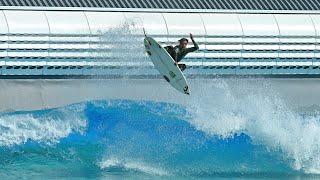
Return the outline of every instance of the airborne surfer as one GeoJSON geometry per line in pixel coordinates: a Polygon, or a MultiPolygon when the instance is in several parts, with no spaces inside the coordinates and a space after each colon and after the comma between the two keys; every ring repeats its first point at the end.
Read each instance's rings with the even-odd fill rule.
{"type": "Polygon", "coordinates": [[[190,32],[190,37],[194,44],[194,47],[190,48],[187,48],[188,41],[185,37],[179,40],[180,44],[174,47],[170,46],[165,49],[155,40],[151,37],[147,36],[145,31],[143,28],[145,37],[144,40],[144,44],[146,52],[150,58],[154,65],[154,66],[169,84],[176,89],[181,92],[185,94],[190,95],[189,88],[185,77],[181,71],[187,68],[185,64],[178,64],[178,62],[182,60],[188,53],[199,49],[198,45],[195,42],[191,33],[190,32]],[[170,51],[168,54],[168,49],[170,51]]]}
{"type": "Polygon", "coordinates": [[[191,39],[194,46],[195,47],[187,48],[188,43],[188,39],[186,38],[181,38],[179,41],[179,45],[174,46],[176,47],[170,46],[168,46],[164,47],[168,53],[169,53],[181,70],[182,71],[184,71],[186,69],[186,65],[184,64],[178,64],[188,53],[193,52],[199,49],[199,47],[198,45],[194,40],[193,36],[190,32],[190,39],[191,39]]]}

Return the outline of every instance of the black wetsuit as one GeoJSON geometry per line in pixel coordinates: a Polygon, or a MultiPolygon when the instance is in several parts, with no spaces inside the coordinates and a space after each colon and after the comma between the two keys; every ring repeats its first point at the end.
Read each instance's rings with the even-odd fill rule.
{"type": "MultiPolygon", "coordinates": [[[[172,46],[166,46],[165,48],[171,56],[176,62],[180,62],[188,53],[193,52],[199,49],[199,47],[195,41],[193,39],[192,41],[195,47],[187,48],[180,48],[180,46],[178,45],[174,47],[172,46]]],[[[182,71],[186,69],[186,65],[184,64],[178,64],[180,69],[182,70],[182,71]]]]}

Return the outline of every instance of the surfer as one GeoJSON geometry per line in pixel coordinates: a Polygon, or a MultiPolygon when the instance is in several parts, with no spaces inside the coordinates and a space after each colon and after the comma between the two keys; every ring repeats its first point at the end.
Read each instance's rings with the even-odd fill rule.
{"type": "Polygon", "coordinates": [[[178,65],[182,72],[183,71],[186,69],[186,65],[184,64],[178,64],[188,53],[193,52],[199,49],[199,47],[196,42],[195,42],[192,34],[190,32],[190,39],[191,39],[194,46],[195,47],[187,48],[188,43],[188,39],[186,38],[181,38],[179,41],[179,45],[174,46],[176,47],[170,46],[163,47],[166,49],[166,50],[171,56],[174,60],[176,65],[178,65]]]}

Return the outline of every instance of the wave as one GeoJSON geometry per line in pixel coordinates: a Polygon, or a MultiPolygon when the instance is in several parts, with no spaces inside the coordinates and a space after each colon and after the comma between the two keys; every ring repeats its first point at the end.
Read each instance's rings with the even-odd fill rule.
{"type": "MultiPolygon", "coordinates": [[[[0,115],[0,151],[4,154],[2,158],[4,162],[21,162],[11,164],[14,168],[33,167],[34,159],[46,159],[42,162],[48,167],[53,163],[62,166],[78,167],[84,171],[93,171],[95,175],[108,174],[113,172],[146,174],[158,176],[206,176],[226,174],[240,175],[247,174],[320,174],[319,155],[320,144],[318,137],[320,130],[319,114],[317,112],[309,114],[292,111],[267,84],[263,87],[235,81],[238,88],[234,89],[223,81],[218,80],[213,84],[207,84],[207,88],[211,88],[212,92],[201,90],[195,91],[184,105],[159,102],[123,100],[105,100],[85,102],[55,109],[49,109],[34,111],[5,113],[0,115]],[[27,158],[22,162],[18,161],[27,158]]],[[[75,174],[79,171],[71,167],[68,174],[75,174]]],[[[5,172],[6,166],[0,167],[0,175],[5,172]]]]}
{"type": "MultiPolygon", "coordinates": [[[[237,88],[231,87],[222,80],[217,80],[216,83],[207,89],[214,89],[216,93],[200,90],[194,92],[201,92],[194,96],[189,103],[188,110],[193,113],[193,117],[190,122],[199,130],[203,131],[210,135],[217,135],[223,138],[231,137],[239,133],[244,133],[250,137],[252,143],[263,145],[271,151],[281,151],[283,158],[287,159],[295,170],[300,170],[309,173],[320,173],[319,159],[320,157],[320,142],[318,135],[320,132],[320,115],[318,111],[311,114],[293,111],[282,99],[268,82],[269,81],[263,78],[264,84],[254,82],[252,79],[252,83],[234,80],[237,88]]],[[[255,81],[260,81],[260,78],[255,81]]]]}
{"type": "MultiPolygon", "coordinates": [[[[56,121],[62,129],[59,129],[59,136],[51,132],[54,136],[50,137],[50,132],[46,132],[41,136],[29,136],[28,140],[24,139],[16,142],[21,142],[19,146],[24,151],[30,148],[37,152],[45,152],[50,151],[50,157],[43,157],[54,160],[58,155],[63,161],[70,162],[69,156],[76,157],[71,160],[77,159],[81,162],[86,161],[90,166],[95,167],[97,162],[102,162],[97,168],[106,167],[110,166],[110,159],[116,157],[115,166],[126,169],[138,170],[145,173],[162,175],[167,174],[182,174],[186,175],[195,174],[225,172],[256,172],[267,169],[274,172],[274,165],[271,160],[258,165],[254,165],[261,158],[272,157],[272,160],[280,160],[268,153],[264,148],[253,146],[250,142],[250,137],[243,134],[225,140],[215,136],[208,136],[204,132],[196,130],[187,120],[180,117],[191,117],[186,110],[182,107],[178,105],[162,103],[127,101],[99,101],[84,103],[80,105],[73,105],[67,108],[80,106],[84,107],[82,113],[85,117],[85,122],[81,121],[73,121],[75,118],[67,118],[66,121],[56,121]],[[42,145],[28,145],[29,141],[39,143],[42,145]],[[253,155],[256,153],[260,155],[258,158],[253,155]],[[165,114],[159,113],[164,111],[168,109],[165,114]],[[73,128],[63,128],[65,127],[75,127],[73,128]],[[239,151],[241,148],[243,152],[239,151]]],[[[45,110],[42,112],[27,112],[34,116],[42,114],[42,118],[55,115],[58,112],[66,112],[63,107],[58,110],[45,110]]],[[[27,134],[38,133],[39,127],[28,124],[27,126],[29,130],[27,134]]],[[[15,147],[11,145],[3,149],[9,149],[6,159],[16,159],[15,155],[10,153],[15,147]]],[[[286,164],[280,163],[281,165],[276,168],[286,172],[286,164]]],[[[71,117],[79,115],[79,111],[68,111],[71,117]]],[[[17,139],[21,137],[20,134],[10,134],[17,139]]],[[[42,153],[39,153],[38,159],[42,157],[42,153]]],[[[23,152],[20,156],[26,156],[23,152]]],[[[12,115],[13,119],[17,115],[12,115]]]]}
{"type": "Polygon", "coordinates": [[[72,107],[68,108],[55,109],[48,111],[20,112],[16,112],[7,114],[0,114],[0,146],[10,146],[17,145],[25,143],[29,141],[33,141],[50,144],[54,143],[58,143],[61,138],[67,137],[72,133],[83,133],[86,128],[86,121],[82,115],[83,110],[79,107],[79,108],[72,107]]]}
{"type": "Polygon", "coordinates": [[[106,169],[109,170],[120,169],[126,171],[135,171],[153,175],[162,176],[167,176],[170,174],[169,173],[162,169],[151,166],[146,163],[137,161],[138,160],[121,160],[117,158],[113,157],[112,157],[108,159],[105,159],[98,164],[101,169],[106,170],[106,169]]]}

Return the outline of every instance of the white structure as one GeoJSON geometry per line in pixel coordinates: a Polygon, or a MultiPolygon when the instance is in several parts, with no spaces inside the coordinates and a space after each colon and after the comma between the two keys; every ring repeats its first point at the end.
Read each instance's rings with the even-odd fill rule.
{"type": "Polygon", "coordinates": [[[213,102],[217,92],[221,92],[220,87],[215,87],[215,79],[190,78],[199,76],[203,77],[220,76],[255,76],[278,77],[262,81],[254,79],[222,79],[228,85],[227,90],[239,97],[262,88],[268,93],[260,92],[261,96],[277,96],[295,108],[315,107],[320,109],[319,81],[320,73],[320,0],[297,0],[293,1],[275,0],[271,1],[265,0],[221,0],[217,1],[197,0],[164,0],[79,0],[75,1],[67,0],[0,0],[0,101],[0,111],[25,110],[57,107],[73,103],[95,99],[138,99],[162,101],[177,103],[189,103],[190,97],[197,99],[203,96],[200,92],[213,93],[213,102]],[[185,71],[191,90],[191,96],[184,96],[170,87],[164,79],[155,80],[149,79],[158,75],[147,56],[143,54],[143,27],[148,33],[164,45],[177,43],[178,38],[187,37],[191,31],[200,47],[199,51],[188,54],[184,60],[189,66],[185,71]],[[247,85],[250,90],[245,90],[247,85]],[[307,77],[308,79],[295,77],[307,77]]]}
{"type": "Polygon", "coordinates": [[[173,44],[181,37],[188,37],[189,31],[193,33],[200,47],[199,51],[189,54],[185,60],[189,67],[185,73],[191,75],[213,75],[218,74],[241,75],[298,75],[320,75],[320,55],[319,51],[320,31],[320,14],[316,11],[257,11],[192,9],[194,10],[154,9],[146,9],[74,8],[1,7],[0,16],[0,36],[1,40],[0,67],[0,74],[7,76],[16,75],[53,76],[90,76],[94,75],[117,76],[136,68],[140,68],[140,71],[133,71],[128,75],[141,76],[157,75],[156,71],[152,69],[152,63],[141,63],[145,57],[141,51],[121,57],[115,51],[127,52],[128,43],[132,43],[133,38],[126,42],[121,42],[121,33],[112,39],[103,39],[116,27],[119,31],[128,21],[130,27],[135,29],[129,35],[134,38],[136,44],[143,40],[142,27],[164,45],[173,44]]]}

